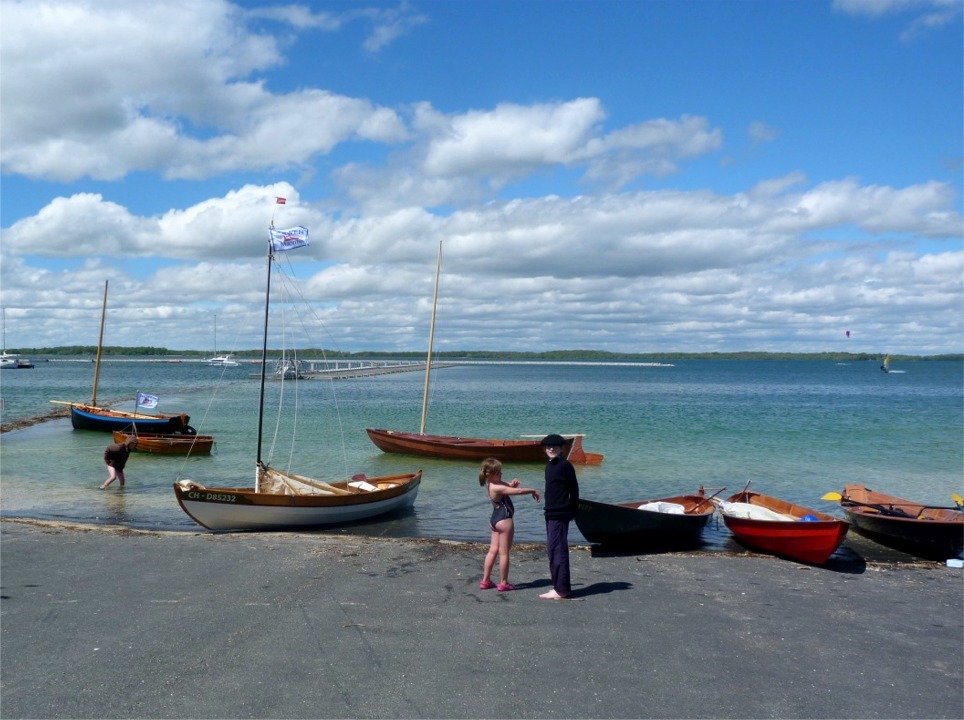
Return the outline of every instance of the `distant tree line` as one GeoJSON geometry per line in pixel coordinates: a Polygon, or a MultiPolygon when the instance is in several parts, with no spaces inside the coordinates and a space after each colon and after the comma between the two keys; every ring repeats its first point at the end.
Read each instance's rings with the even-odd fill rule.
{"type": "MultiPolygon", "coordinates": [[[[433,356],[438,359],[457,360],[487,360],[622,361],[641,362],[698,359],[733,360],[817,360],[841,362],[879,361],[885,354],[836,352],[800,353],[751,351],[731,352],[671,352],[649,353],[617,353],[595,350],[558,350],[538,352],[465,350],[439,352],[433,356]]],[[[348,352],[318,348],[309,348],[297,351],[300,357],[324,357],[336,359],[423,358],[426,354],[422,351],[402,352],[370,351],[348,352]]],[[[123,347],[117,346],[102,347],[101,356],[207,357],[209,353],[191,350],[173,350],[150,346],[123,347]]],[[[97,346],[61,346],[50,348],[21,348],[8,350],[12,353],[53,356],[96,356],[97,346]]],[[[891,354],[892,361],[964,361],[964,354],[912,355],[891,354]]],[[[261,350],[233,351],[236,357],[261,359],[261,350]]],[[[279,349],[269,350],[269,355],[276,356],[284,352],[279,349]]]]}

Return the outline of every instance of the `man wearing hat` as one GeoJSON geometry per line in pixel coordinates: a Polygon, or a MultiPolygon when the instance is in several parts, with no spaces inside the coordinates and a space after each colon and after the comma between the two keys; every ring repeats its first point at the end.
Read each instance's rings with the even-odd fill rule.
{"type": "Polygon", "coordinates": [[[579,498],[579,487],[574,467],[563,455],[565,440],[560,434],[549,434],[540,442],[548,458],[545,475],[544,510],[546,523],[547,541],[547,550],[553,589],[539,596],[545,599],[567,599],[571,592],[568,539],[569,522],[574,518],[579,498]]]}

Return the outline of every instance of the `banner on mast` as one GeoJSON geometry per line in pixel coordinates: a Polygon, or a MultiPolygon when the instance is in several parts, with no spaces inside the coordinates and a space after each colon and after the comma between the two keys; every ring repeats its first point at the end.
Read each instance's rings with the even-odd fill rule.
{"type": "Polygon", "coordinates": [[[158,405],[159,399],[157,396],[140,392],[137,395],[136,404],[138,408],[155,409],[158,405]]]}
{"type": "Polygon", "coordinates": [[[277,229],[273,227],[269,228],[271,248],[273,252],[285,251],[309,245],[309,233],[308,228],[301,226],[287,229],[277,229]]]}

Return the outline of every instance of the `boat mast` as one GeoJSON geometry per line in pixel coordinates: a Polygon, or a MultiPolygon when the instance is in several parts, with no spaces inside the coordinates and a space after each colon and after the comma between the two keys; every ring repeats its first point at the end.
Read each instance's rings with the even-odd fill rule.
{"type": "Polygon", "coordinates": [[[97,351],[95,359],[95,368],[91,404],[96,407],[97,401],[97,393],[104,331],[105,323],[106,308],[108,285],[109,280],[105,280],[104,292],[102,306],[102,311],[97,351]]]}
{"type": "Polygon", "coordinates": [[[263,420],[263,411],[266,376],[266,362],[268,327],[271,270],[272,256],[271,240],[269,234],[267,258],[267,273],[264,320],[263,345],[262,349],[259,406],[258,423],[257,458],[257,466],[261,467],[261,455],[263,420]]]}
{"type": "Polygon", "coordinates": [[[425,435],[426,420],[433,348],[437,303],[439,286],[440,268],[442,252],[442,240],[440,239],[439,244],[433,302],[427,358],[422,407],[420,429],[419,434],[425,435]]]}

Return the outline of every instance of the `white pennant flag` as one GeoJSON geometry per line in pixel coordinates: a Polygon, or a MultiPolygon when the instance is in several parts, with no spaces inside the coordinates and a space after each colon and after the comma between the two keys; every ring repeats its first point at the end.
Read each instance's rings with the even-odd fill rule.
{"type": "Polygon", "coordinates": [[[308,228],[301,226],[284,229],[269,228],[271,244],[271,248],[273,252],[285,251],[309,245],[309,233],[308,228]]]}
{"type": "Polygon", "coordinates": [[[141,408],[152,409],[157,408],[159,400],[157,396],[139,392],[137,395],[136,405],[141,408]]]}

